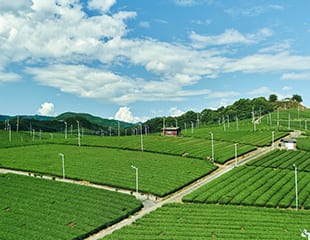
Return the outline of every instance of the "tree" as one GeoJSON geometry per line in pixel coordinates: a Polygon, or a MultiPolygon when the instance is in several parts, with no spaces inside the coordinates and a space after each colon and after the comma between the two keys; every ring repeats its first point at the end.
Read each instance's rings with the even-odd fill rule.
{"type": "Polygon", "coordinates": [[[292,100],[297,102],[300,103],[303,101],[301,96],[296,94],[295,94],[292,96],[292,100]]]}
{"type": "Polygon", "coordinates": [[[269,102],[276,102],[278,100],[278,96],[275,94],[271,94],[269,97],[269,102]]]}

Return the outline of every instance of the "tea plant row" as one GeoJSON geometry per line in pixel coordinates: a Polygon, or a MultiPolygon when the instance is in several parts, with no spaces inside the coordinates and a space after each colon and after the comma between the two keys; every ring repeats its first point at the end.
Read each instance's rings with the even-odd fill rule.
{"type": "Polygon", "coordinates": [[[72,239],[83,238],[124,218],[135,212],[141,208],[141,203],[132,196],[122,194],[114,192],[76,185],[29,177],[9,174],[1,175],[0,176],[1,193],[0,204],[0,239],[12,240],[19,239],[72,239]]]}
{"type": "Polygon", "coordinates": [[[184,240],[193,239],[197,240],[214,239],[234,239],[238,240],[253,239],[276,239],[297,240],[301,238],[300,235],[302,229],[307,228],[310,224],[310,213],[307,211],[301,211],[273,209],[266,209],[253,207],[235,206],[226,206],[198,204],[168,204],[146,216],[129,226],[123,228],[104,238],[106,240],[118,240],[122,239],[131,240],[164,240],[173,239],[184,240]]]}
{"type": "MultiPolygon", "coordinates": [[[[193,192],[183,199],[188,202],[205,203],[214,203],[268,207],[295,208],[295,179],[293,170],[279,169],[260,167],[239,167],[193,192]]],[[[310,209],[310,197],[309,193],[310,189],[310,175],[306,172],[299,172],[298,176],[299,188],[299,200],[298,207],[301,208],[310,209]]]]}
{"type": "Polygon", "coordinates": [[[217,167],[210,162],[196,159],[191,159],[174,156],[144,152],[130,151],[115,149],[92,147],[82,147],[51,144],[53,145],[42,145],[0,149],[0,166],[7,168],[17,169],[62,177],[62,163],[58,154],[62,152],[65,156],[64,164],[65,168],[65,177],[113,186],[121,188],[136,190],[135,171],[131,168],[131,164],[139,168],[139,191],[150,193],[160,196],[166,195],[215,170],[217,167]]]}

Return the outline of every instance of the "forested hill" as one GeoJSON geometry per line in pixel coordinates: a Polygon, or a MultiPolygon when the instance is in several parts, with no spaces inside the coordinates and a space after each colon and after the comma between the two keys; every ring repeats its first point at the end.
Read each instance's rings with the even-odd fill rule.
{"type": "Polygon", "coordinates": [[[55,132],[64,131],[66,124],[68,131],[72,128],[77,130],[77,122],[79,122],[80,127],[86,129],[90,133],[107,133],[110,128],[118,128],[118,124],[121,129],[128,128],[135,126],[134,124],[129,123],[115,120],[105,119],[85,113],[77,113],[67,112],[55,117],[49,117],[36,115],[24,116],[23,115],[13,116],[0,115],[0,129],[5,129],[9,124],[12,130],[20,129],[18,130],[28,131],[34,129],[37,131],[41,130],[45,132],[55,132]]]}
{"type": "Polygon", "coordinates": [[[302,104],[301,106],[302,98],[298,95],[293,95],[293,97],[278,101],[277,96],[273,94],[271,94],[268,100],[264,97],[260,97],[252,99],[246,99],[242,98],[232,104],[225,107],[221,107],[215,110],[211,109],[205,109],[200,112],[189,111],[180,116],[174,117],[169,116],[163,117],[158,117],[151,119],[144,123],[148,126],[151,132],[160,132],[163,125],[163,119],[165,119],[165,126],[175,126],[177,125],[183,127],[185,123],[189,124],[192,123],[196,126],[202,123],[207,124],[212,124],[228,120],[233,121],[237,118],[240,120],[245,119],[252,118],[254,114],[256,116],[261,116],[277,109],[281,109],[298,108],[302,109],[305,108],[302,104]]]}

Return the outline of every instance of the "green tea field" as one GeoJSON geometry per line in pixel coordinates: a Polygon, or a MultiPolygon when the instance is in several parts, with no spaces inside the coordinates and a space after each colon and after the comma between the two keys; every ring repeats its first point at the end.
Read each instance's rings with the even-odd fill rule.
{"type": "Polygon", "coordinates": [[[87,236],[120,220],[137,211],[141,208],[141,202],[131,196],[109,191],[82,186],[29,177],[10,174],[0,174],[1,195],[0,200],[0,239],[10,240],[23,239],[27,239],[31,240],[36,239],[80,239],[87,236]]]}
{"type": "Polygon", "coordinates": [[[63,153],[65,156],[65,176],[69,178],[88,181],[127,189],[135,190],[135,171],[131,168],[131,164],[139,168],[139,190],[146,193],[151,193],[159,196],[163,196],[175,191],[197,179],[210,173],[217,168],[211,162],[207,161],[153,153],[94,147],[79,147],[75,146],[50,144],[51,145],[41,145],[10,148],[4,148],[0,149],[0,167],[27,171],[31,171],[43,174],[48,174],[62,177],[62,163],[58,153],[63,153]]]}
{"type": "Polygon", "coordinates": [[[130,240],[162,240],[175,239],[182,240],[229,239],[244,240],[251,239],[278,239],[295,240],[302,239],[300,235],[301,231],[310,225],[310,213],[307,211],[301,211],[258,208],[257,207],[227,206],[208,204],[169,204],[144,217],[131,225],[113,233],[104,238],[108,240],[119,240],[123,239],[130,240]]]}

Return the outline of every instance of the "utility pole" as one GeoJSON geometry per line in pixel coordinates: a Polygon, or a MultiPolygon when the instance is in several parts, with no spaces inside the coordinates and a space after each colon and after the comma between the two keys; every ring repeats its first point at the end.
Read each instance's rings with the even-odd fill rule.
{"type": "Polygon", "coordinates": [[[236,143],[234,144],[235,148],[235,166],[239,165],[238,164],[237,158],[238,154],[237,151],[237,147],[238,143],[236,143]]]}
{"type": "Polygon", "coordinates": [[[140,133],[141,145],[141,152],[145,151],[144,150],[143,145],[143,131],[142,124],[140,124],[140,131],[141,129],[140,133]]]}
{"type": "Polygon", "coordinates": [[[62,159],[62,167],[63,179],[65,179],[65,174],[64,161],[64,154],[63,153],[59,153],[59,155],[62,159]]]}
{"type": "Polygon", "coordinates": [[[297,175],[297,167],[294,163],[293,165],[295,172],[295,188],[296,200],[296,204],[295,202],[296,206],[296,212],[298,209],[298,184],[297,180],[298,182],[297,175]]]}
{"type": "Polygon", "coordinates": [[[80,127],[79,122],[80,121],[76,120],[78,129],[78,134],[77,132],[78,136],[78,146],[81,146],[80,138],[81,136],[80,131],[80,127]]]}
{"type": "Polygon", "coordinates": [[[214,163],[214,148],[213,133],[211,132],[209,132],[211,136],[211,152],[212,156],[211,154],[212,158],[212,162],[214,163]]]}
{"type": "Polygon", "coordinates": [[[134,170],[135,168],[136,174],[136,197],[138,197],[138,168],[136,166],[132,165],[131,166],[134,170]]]}

